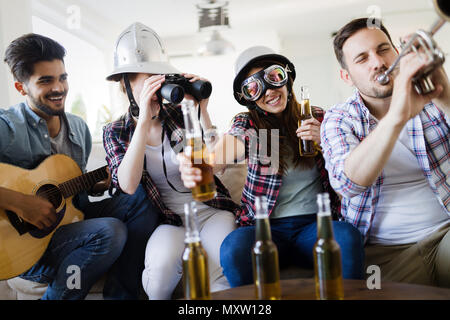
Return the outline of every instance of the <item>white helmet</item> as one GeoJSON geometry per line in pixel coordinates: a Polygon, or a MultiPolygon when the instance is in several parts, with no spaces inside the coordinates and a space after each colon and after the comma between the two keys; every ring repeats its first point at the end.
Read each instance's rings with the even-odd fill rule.
{"type": "MultiPolygon", "coordinates": [[[[273,60],[289,68],[290,76],[294,82],[296,76],[296,72],[294,64],[286,57],[282,55],[275,53],[275,51],[270,48],[263,46],[255,46],[247,49],[240,54],[236,61],[235,66],[235,78],[233,84],[234,98],[235,96],[236,101],[242,105],[253,108],[256,104],[249,102],[242,98],[241,94],[241,85],[247,73],[251,68],[253,63],[263,60],[273,60]]],[[[289,87],[290,92],[292,88],[289,87]]]]}
{"type": "Polygon", "coordinates": [[[116,43],[114,53],[114,69],[107,78],[108,81],[120,81],[123,73],[139,73],[162,74],[176,74],[180,73],[176,68],[171,65],[160,37],[150,28],[140,23],[136,22],[121,33],[116,43]]]}

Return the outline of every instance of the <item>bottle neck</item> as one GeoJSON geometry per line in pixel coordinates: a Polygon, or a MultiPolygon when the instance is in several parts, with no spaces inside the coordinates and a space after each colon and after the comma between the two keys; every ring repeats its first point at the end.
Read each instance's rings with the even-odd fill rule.
{"type": "Polygon", "coordinates": [[[191,210],[186,210],[185,215],[186,219],[185,234],[185,243],[193,243],[200,242],[199,230],[198,229],[196,212],[194,210],[190,209],[191,210]]]}
{"type": "Polygon", "coordinates": [[[201,126],[196,110],[193,104],[190,102],[184,100],[182,103],[182,109],[185,127],[186,134],[186,138],[189,139],[196,138],[200,138],[202,137],[202,133],[201,126]]]}
{"type": "Polygon", "coordinates": [[[267,241],[272,240],[271,234],[269,217],[266,215],[260,217],[256,217],[256,241],[267,241]]]}
{"type": "Polygon", "coordinates": [[[318,239],[322,239],[327,240],[334,239],[334,237],[332,225],[332,220],[331,215],[327,214],[320,214],[319,212],[317,219],[317,235],[318,239]]]}
{"type": "Polygon", "coordinates": [[[266,197],[262,196],[255,197],[255,206],[256,212],[255,216],[256,220],[256,241],[269,241],[272,239],[271,234],[269,217],[268,210],[268,202],[266,197]]]}
{"type": "Polygon", "coordinates": [[[312,114],[311,110],[310,101],[309,99],[303,99],[301,103],[301,109],[300,111],[302,116],[311,116],[312,114]]]}
{"type": "Polygon", "coordinates": [[[326,193],[322,194],[318,194],[317,196],[318,212],[317,216],[318,228],[318,238],[325,239],[333,239],[334,237],[333,233],[331,213],[330,204],[329,194],[326,193]]]}

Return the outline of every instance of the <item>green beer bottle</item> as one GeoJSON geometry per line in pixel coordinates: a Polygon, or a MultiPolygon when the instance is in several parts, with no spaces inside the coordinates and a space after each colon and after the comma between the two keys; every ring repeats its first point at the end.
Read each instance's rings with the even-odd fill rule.
{"type": "Polygon", "coordinates": [[[182,256],[183,266],[183,285],[185,297],[186,300],[207,300],[211,299],[208,267],[208,256],[201,243],[197,223],[197,211],[195,201],[185,205],[186,227],[185,248],[182,256]]]}
{"type": "Polygon", "coordinates": [[[256,240],[252,250],[252,257],[254,281],[256,298],[260,300],[277,300],[281,299],[280,277],[279,272],[278,250],[272,240],[270,226],[267,201],[265,197],[256,197],[255,201],[256,213],[256,240]]]}
{"type": "MultiPolygon", "coordinates": [[[[301,91],[302,96],[300,106],[300,119],[298,120],[298,124],[299,128],[302,126],[304,121],[313,118],[312,107],[311,109],[309,87],[306,86],[302,86],[301,91]]],[[[315,142],[310,140],[306,140],[300,139],[299,142],[299,151],[301,157],[314,157],[318,155],[318,149],[315,142]]]]}
{"type": "Polygon", "coordinates": [[[341,253],[339,244],[334,240],[329,194],[318,194],[317,199],[319,210],[317,216],[317,241],[313,249],[314,259],[316,294],[317,299],[322,300],[342,300],[344,297],[343,289],[341,253]]]}

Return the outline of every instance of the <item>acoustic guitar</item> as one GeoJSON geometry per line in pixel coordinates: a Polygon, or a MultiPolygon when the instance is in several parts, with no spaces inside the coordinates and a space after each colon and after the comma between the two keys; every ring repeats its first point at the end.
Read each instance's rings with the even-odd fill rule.
{"type": "Polygon", "coordinates": [[[47,158],[35,170],[27,170],[14,166],[0,163],[0,186],[8,189],[26,194],[39,196],[48,200],[56,208],[57,220],[51,227],[44,229],[39,229],[23,220],[13,212],[0,209],[0,280],[10,279],[19,275],[30,269],[38,261],[45,251],[55,231],[61,226],[83,220],[83,213],[75,208],[72,203],[72,197],[83,191],[91,189],[94,185],[108,177],[106,166],[83,175],[76,162],[66,155],[54,155],[47,158]]]}

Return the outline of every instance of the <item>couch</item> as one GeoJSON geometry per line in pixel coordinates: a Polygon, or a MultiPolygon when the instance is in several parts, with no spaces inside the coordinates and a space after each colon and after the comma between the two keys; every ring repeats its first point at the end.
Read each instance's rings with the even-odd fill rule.
{"type": "MultiPolygon", "coordinates": [[[[0,281],[0,300],[36,300],[43,296],[46,289],[46,285],[25,280],[17,277],[6,281],[0,281]]],[[[246,178],[247,172],[246,164],[239,164],[229,168],[222,174],[217,175],[229,190],[234,201],[239,203],[246,178]]],[[[87,168],[88,171],[102,166],[106,164],[105,157],[105,153],[102,144],[94,144],[90,159],[87,168]]],[[[295,267],[289,267],[280,271],[280,275],[282,279],[300,278],[308,278],[313,277],[314,273],[311,269],[302,269],[295,267]]],[[[102,290],[104,279],[101,279],[94,285],[86,299],[89,300],[98,300],[102,299],[102,290]]],[[[182,298],[182,290],[179,284],[174,293],[174,298],[182,298]]]]}

